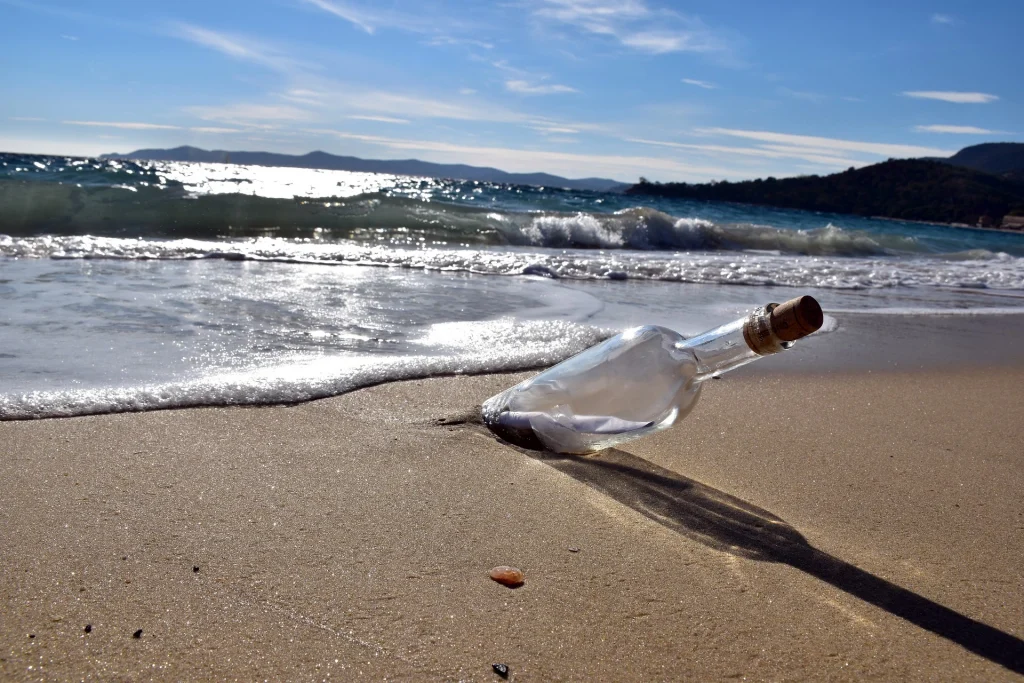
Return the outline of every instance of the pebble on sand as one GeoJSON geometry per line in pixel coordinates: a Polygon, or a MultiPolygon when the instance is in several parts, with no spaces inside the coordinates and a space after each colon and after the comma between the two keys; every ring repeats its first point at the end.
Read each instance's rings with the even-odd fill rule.
{"type": "Polygon", "coordinates": [[[509,566],[498,566],[491,569],[489,575],[491,579],[503,585],[514,588],[522,585],[525,581],[525,575],[522,570],[509,566]]]}

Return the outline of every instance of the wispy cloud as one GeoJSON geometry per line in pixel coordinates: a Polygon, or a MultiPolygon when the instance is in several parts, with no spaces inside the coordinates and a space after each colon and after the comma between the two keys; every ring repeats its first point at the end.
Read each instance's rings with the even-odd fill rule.
{"type": "Polygon", "coordinates": [[[495,44],[481,40],[469,38],[459,38],[443,35],[441,36],[436,36],[428,40],[426,44],[430,46],[446,46],[450,45],[476,47],[487,50],[492,50],[495,44]]]}
{"type": "Polygon", "coordinates": [[[683,160],[644,156],[590,154],[456,144],[441,141],[402,139],[356,134],[332,130],[318,130],[313,132],[332,135],[342,139],[356,140],[391,150],[406,152],[431,152],[431,158],[441,162],[458,162],[497,167],[516,172],[533,172],[539,169],[569,177],[599,174],[622,179],[654,174],[681,180],[702,180],[709,177],[734,178],[754,173],[769,174],[766,169],[746,170],[738,172],[736,168],[693,164],[683,160]]]}
{"type": "Polygon", "coordinates": [[[574,135],[580,132],[578,129],[566,126],[548,125],[532,125],[531,128],[545,135],[574,135]]]}
{"type": "Polygon", "coordinates": [[[23,122],[42,122],[48,119],[37,117],[11,116],[13,117],[9,117],[8,116],[9,120],[23,122]]]}
{"type": "Polygon", "coordinates": [[[622,43],[627,46],[643,52],[658,54],[689,51],[694,52],[705,52],[720,49],[700,33],[681,31],[641,31],[617,36],[622,43]]]}
{"type": "Polygon", "coordinates": [[[347,118],[355,120],[361,120],[395,124],[409,124],[410,120],[384,116],[360,115],[349,115],[347,118]]]}
{"type": "Polygon", "coordinates": [[[992,130],[975,126],[953,125],[939,125],[921,125],[915,126],[914,130],[918,132],[932,133],[951,134],[986,135],[1003,134],[1005,131],[992,130]]]}
{"type": "MultiPolygon", "coordinates": [[[[513,66],[505,59],[490,61],[490,65],[499,70],[518,77],[521,78],[530,76],[530,73],[522,69],[513,66]]],[[[482,62],[487,60],[478,60],[482,62]]]]}
{"type": "Polygon", "coordinates": [[[534,0],[534,17],[572,26],[583,32],[613,38],[626,47],[652,54],[679,52],[717,52],[726,50],[725,41],[697,18],[666,10],[654,11],[642,0],[534,0]]]}
{"type": "Polygon", "coordinates": [[[251,125],[257,122],[276,121],[306,121],[313,117],[307,110],[288,105],[275,105],[240,103],[218,106],[196,106],[186,107],[185,111],[205,120],[233,123],[237,125],[251,125]]]}
{"type": "Polygon", "coordinates": [[[60,122],[65,125],[70,125],[92,127],[103,127],[134,130],[182,130],[180,126],[161,124],[138,122],[110,122],[92,121],[67,120],[60,122]]]}
{"type": "Polygon", "coordinates": [[[525,80],[506,80],[505,85],[507,90],[518,94],[531,95],[565,94],[570,93],[577,93],[578,90],[569,86],[558,84],[533,84],[525,80]]]}
{"type": "Polygon", "coordinates": [[[825,95],[813,92],[796,90],[786,87],[780,87],[776,90],[779,94],[796,99],[816,104],[820,104],[829,98],[825,95]]]}
{"type": "Polygon", "coordinates": [[[232,134],[246,132],[236,128],[218,127],[202,126],[200,127],[192,127],[188,129],[193,132],[211,134],[232,134]]]}
{"type": "Polygon", "coordinates": [[[686,78],[681,79],[683,83],[705,89],[716,89],[719,87],[712,83],[705,81],[696,79],[686,78]]]}
{"type": "Polygon", "coordinates": [[[931,22],[935,24],[946,25],[951,25],[955,23],[954,19],[950,15],[937,13],[931,15],[931,22]]]}
{"type": "Polygon", "coordinates": [[[454,44],[474,44],[477,48],[489,45],[484,41],[454,37],[451,34],[466,30],[464,22],[457,17],[442,16],[438,12],[425,9],[419,12],[404,12],[394,9],[393,3],[367,2],[354,2],[350,0],[301,0],[304,4],[317,8],[349,23],[368,34],[374,35],[380,30],[393,30],[437,36],[427,44],[435,45],[454,44]],[[388,9],[382,9],[382,5],[393,5],[388,9]]]}
{"type": "Polygon", "coordinates": [[[233,35],[182,22],[175,22],[169,25],[169,32],[173,36],[216,51],[233,58],[257,64],[278,71],[285,72],[295,70],[300,63],[277,50],[251,39],[233,35]]]}
{"type": "Polygon", "coordinates": [[[319,106],[323,104],[323,94],[316,91],[303,88],[292,88],[285,92],[278,95],[278,97],[287,101],[298,104],[312,106],[319,106]]]}
{"type": "Polygon", "coordinates": [[[999,97],[991,94],[976,92],[944,91],[904,91],[902,95],[913,98],[937,100],[952,103],[965,104],[963,103],[981,104],[993,102],[999,99],[999,97]]]}
{"type": "Polygon", "coordinates": [[[60,34],[60,37],[65,40],[72,41],[78,41],[79,37],[74,35],[66,34],[60,34]]]}
{"type": "Polygon", "coordinates": [[[431,98],[413,94],[376,90],[351,89],[345,92],[336,92],[327,102],[335,107],[362,110],[382,115],[399,117],[447,119],[461,121],[485,121],[501,123],[523,122],[527,117],[519,113],[489,102],[482,102],[475,98],[469,101],[431,98]]]}
{"type": "Polygon", "coordinates": [[[121,129],[126,130],[140,130],[144,131],[155,130],[172,130],[211,134],[230,134],[244,132],[236,128],[202,126],[198,127],[191,127],[143,122],[118,122],[96,121],[65,120],[60,122],[64,125],[121,129]]]}
{"type": "Polygon", "coordinates": [[[742,138],[761,142],[786,145],[820,151],[826,154],[834,154],[838,151],[853,152],[885,157],[950,156],[954,151],[921,146],[887,143],[879,143],[764,131],[744,130],[720,128],[698,129],[698,133],[742,138]]]}
{"type": "Polygon", "coordinates": [[[741,147],[721,145],[681,143],[666,141],[661,141],[639,138],[625,138],[629,142],[706,153],[730,159],[743,156],[775,159],[792,158],[831,168],[842,168],[864,164],[865,162],[850,159],[846,157],[821,153],[812,148],[795,146],[780,146],[772,145],[756,147],[741,147]]]}
{"type": "Polygon", "coordinates": [[[464,92],[462,97],[447,96],[438,98],[408,92],[377,90],[331,79],[306,77],[301,88],[292,88],[279,95],[281,99],[304,106],[245,103],[218,107],[188,107],[188,112],[219,120],[228,120],[233,117],[242,119],[326,121],[353,115],[362,115],[406,120],[439,119],[501,123],[526,123],[536,118],[474,96],[475,91],[464,92]]]}
{"type": "Polygon", "coordinates": [[[305,0],[305,2],[352,24],[369,34],[373,34],[376,29],[378,17],[354,7],[342,0],[305,0]]]}

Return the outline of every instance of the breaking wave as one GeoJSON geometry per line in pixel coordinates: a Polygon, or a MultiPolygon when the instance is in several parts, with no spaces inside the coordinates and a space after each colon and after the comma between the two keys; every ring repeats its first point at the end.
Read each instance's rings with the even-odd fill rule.
{"type": "MultiPolygon", "coordinates": [[[[102,237],[223,239],[264,236],[325,241],[347,240],[408,245],[430,244],[497,245],[584,249],[627,249],[651,251],[764,251],[803,256],[882,256],[937,255],[934,248],[911,236],[844,229],[830,224],[817,229],[799,230],[744,223],[717,223],[697,218],[674,216],[652,208],[634,207],[611,213],[580,212],[502,211],[376,193],[344,198],[273,198],[235,193],[194,195],[180,187],[159,185],[91,186],[0,179],[0,233],[17,237],[48,235],[89,235],[102,237]]],[[[957,259],[989,258],[985,249],[970,253],[945,255],[957,259]]]]}
{"type": "Polygon", "coordinates": [[[829,256],[798,257],[770,251],[701,251],[668,253],[624,250],[540,249],[529,247],[504,247],[402,246],[354,242],[326,242],[314,239],[255,238],[228,240],[175,239],[171,240],[85,236],[47,236],[20,238],[0,235],[0,257],[23,258],[155,260],[221,259],[228,261],[266,261],[390,267],[424,271],[462,272],[492,275],[527,275],[580,280],[651,280],[694,283],[860,289],[919,286],[1014,290],[1024,289],[1024,258],[982,251],[957,259],[829,256]]]}

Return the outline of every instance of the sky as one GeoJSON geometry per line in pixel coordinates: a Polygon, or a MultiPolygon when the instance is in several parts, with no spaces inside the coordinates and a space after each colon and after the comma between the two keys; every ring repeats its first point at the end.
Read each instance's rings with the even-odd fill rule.
{"type": "Polygon", "coordinates": [[[189,144],[207,149],[256,150],[301,154],[314,150],[375,159],[419,159],[579,177],[697,182],[829,173],[897,157],[948,156],[964,146],[989,141],[1021,141],[1024,136],[1024,4],[1023,0],[921,1],[752,0],[669,2],[649,0],[178,0],[172,3],[117,0],[0,0],[0,152],[86,155],[189,144]]]}

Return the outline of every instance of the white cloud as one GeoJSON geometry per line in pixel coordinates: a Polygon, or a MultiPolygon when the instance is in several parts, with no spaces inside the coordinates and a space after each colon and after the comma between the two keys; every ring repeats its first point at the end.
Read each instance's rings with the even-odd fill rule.
{"type": "Polygon", "coordinates": [[[466,38],[458,38],[447,36],[437,36],[430,39],[426,42],[427,45],[436,47],[449,45],[456,46],[464,46],[477,47],[483,49],[490,50],[494,48],[493,44],[482,40],[466,38]]]}
{"type": "Polygon", "coordinates": [[[293,88],[282,94],[277,95],[282,99],[295,103],[310,106],[322,106],[324,97],[323,93],[311,90],[300,88],[293,88]]]}
{"type": "Polygon", "coordinates": [[[580,132],[578,129],[566,126],[548,125],[535,125],[529,127],[545,135],[574,135],[580,132]]]}
{"type": "Polygon", "coordinates": [[[652,14],[642,0],[540,0],[534,12],[536,16],[577,26],[588,32],[610,35],[615,35],[617,27],[625,23],[647,18],[652,14]]]}
{"type": "Polygon", "coordinates": [[[474,96],[476,90],[466,89],[460,91],[463,97],[447,95],[440,99],[409,93],[367,89],[350,83],[311,76],[306,76],[299,84],[276,96],[285,101],[304,105],[239,103],[221,106],[194,106],[185,108],[187,112],[209,120],[238,122],[243,121],[325,121],[353,115],[363,115],[405,120],[436,119],[506,123],[522,123],[538,119],[474,96]]]}
{"type": "Polygon", "coordinates": [[[614,38],[623,45],[639,51],[654,54],[677,52],[717,52],[726,50],[725,42],[698,19],[672,11],[657,11],[650,9],[643,0],[535,0],[534,17],[571,25],[582,32],[614,38]]]}
{"type": "Polygon", "coordinates": [[[67,34],[62,34],[59,36],[63,39],[71,41],[78,41],[80,37],[76,36],[67,34]]]}
{"type": "Polygon", "coordinates": [[[395,124],[409,124],[410,120],[398,118],[383,116],[359,115],[350,115],[346,118],[357,120],[362,120],[395,124]]]}
{"type": "Polygon", "coordinates": [[[526,117],[516,112],[485,102],[454,102],[450,100],[441,100],[415,95],[383,91],[362,91],[354,89],[337,91],[327,103],[336,107],[355,109],[391,116],[415,118],[433,118],[467,121],[522,122],[526,117]]]}
{"type": "Polygon", "coordinates": [[[234,123],[238,125],[252,125],[256,122],[271,121],[301,121],[310,119],[311,115],[308,111],[288,105],[273,105],[239,103],[230,105],[216,106],[199,106],[185,107],[186,111],[202,119],[216,121],[234,123]]]}
{"type": "Polygon", "coordinates": [[[529,76],[530,74],[523,70],[510,65],[507,60],[503,59],[490,62],[493,67],[501,71],[520,77],[529,76]]]}
{"type": "Polygon", "coordinates": [[[739,170],[735,168],[696,165],[682,160],[643,156],[589,154],[455,144],[437,141],[401,139],[356,134],[331,130],[309,131],[344,138],[403,152],[430,152],[431,160],[442,163],[456,162],[496,167],[513,172],[535,172],[539,169],[567,177],[579,177],[599,175],[616,178],[633,178],[641,175],[693,181],[705,180],[710,177],[729,178],[747,177],[751,174],[770,175],[770,169],[739,170]]]}
{"type": "Polygon", "coordinates": [[[977,92],[941,91],[904,91],[903,95],[909,97],[923,99],[930,99],[953,103],[974,103],[978,104],[989,103],[1000,99],[995,95],[977,92]]]}
{"type": "Polygon", "coordinates": [[[232,35],[181,22],[176,22],[170,25],[170,32],[173,36],[216,51],[233,58],[257,64],[274,70],[283,72],[295,70],[300,64],[278,51],[251,39],[232,35]]]}
{"type": "Polygon", "coordinates": [[[693,36],[687,33],[662,31],[647,31],[627,34],[618,37],[622,43],[637,50],[654,54],[659,54],[684,51],[706,51],[707,47],[702,45],[698,45],[693,36]]]}
{"type": "Polygon", "coordinates": [[[111,128],[126,130],[140,130],[144,131],[157,130],[179,130],[209,134],[224,134],[239,133],[244,131],[236,128],[218,127],[191,127],[141,122],[114,122],[92,121],[66,120],[60,122],[65,125],[92,127],[111,128]]]}
{"type": "Polygon", "coordinates": [[[716,89],[719,87],[712,83],[705,81],[696,79],[684,78],[683,77],[682,82],[691,85],[705,89],[716,89]]]}
{"type": "Polygon", "coordinates": [[[951,156],[954,151],[913,145],[868,142],[771,132],[717,128],[697,129],[699,133],[710,135],[720,135],[753,140],[766,143],[772,143],[813,150],[826,154],[833,154],[837,151],[854,152],[886,157],[951,156]]]}
{"type": "Polygon", "coordinates": [[[181,126],[138,122],[107,122],[93,121],[65,120],[60,123],[67,125],[94,127],[103,127],[133,130],[181,130],[181,126]]]}
{"type": "Polygon", "coordinates": [[[422,8],[417,12],[402,12],[395,9],[393,2],[353,2],[349,0],[300,0],[305,3],[350,23],[368,34],[374,34],[380,29],[388,29],[437,36],[428,44],[437,45],[463,43],[485,48],[489,45],[484,41],[454,37],[449,37],[454,33],[467,30],[466,24],[457,17],[444,16],[429,8],[422,8]]]}
{"type": "Polygon", "coordinates": [[[820,104],[828,99],[827,96],[818,93],[794,90],[787,87],[781,87],[777,89],[779,94],[816,104],[820,104]]]}
{"type": "Polygon", "coordinates": [[[949,15],[938,13],[936,13],[931,16],[931,22],[937,24],[947,25],[951,25],[955,23],[953,18],[949,15]]]}
{"type": "Polygon", "coordinates": [[[569,86],[558,84],[532,84],[524,80],[507,80],[505,83],[506,89],[517,94],[534,95],[576,93],[579,91],[569,86]]]}
{"type": "Polygon", "coordinates": [[[48,119],[37,117],[29,117],[17,116],[13,116],[9,118],[8,116],[9,120],[23,122],[42,122],[48,119]]]}
{"type": "Polygon", "coordinates": [[[373,34],[375,30],[375,25],[377,22],[377,17],[353,7],[348,3],[338,0],[331,2],[327,0],[304,0],[309,4],[313,5],[326,12],[351,23],[362,30],[369,34],[373,34]]]}
{"type": "Polygon", "coordinates": [[[467,88],[461,88],[458,92],[462,95],[467,95],[465,96],[476,94],[477,91],[475,89],[466,87],[467,88]]]}
{"type": "Polygon", "coordinates": [[[652,140],[639,138],[625,138],[630,142],[706,153],[727,158],[733,158],[737,156],[744,156],[775,159],[792,158],[831,168],[845,168],[850,166],[861,165],[865,163],[844,157],[820,153],[812,148],[770,145],[758,147],[740,147],[720,145],[694,144],[652,140]]]}
{"type": "Polygon", "coordinates": [[[918,132],[952,134],[988,135],[999,134],[1003,131],[992,130],[973,126],[951,125],[918,125],[913,129],[918,132]]]}

